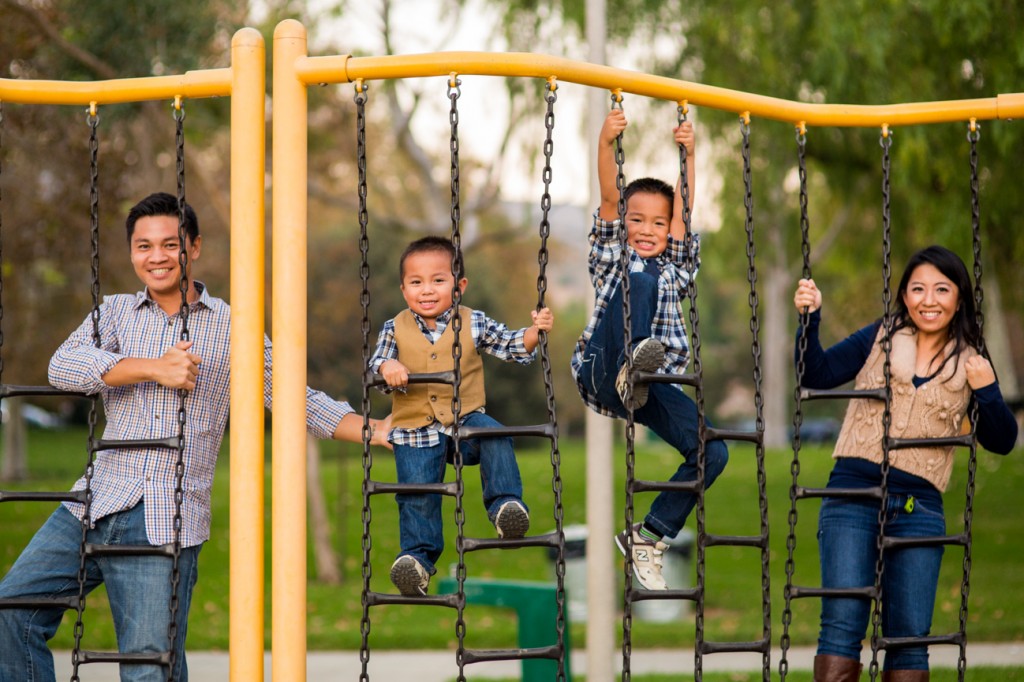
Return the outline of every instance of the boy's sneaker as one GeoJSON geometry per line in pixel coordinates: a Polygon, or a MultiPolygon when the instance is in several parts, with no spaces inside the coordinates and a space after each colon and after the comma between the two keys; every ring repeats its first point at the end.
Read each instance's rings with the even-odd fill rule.
{"type": "Polygon", "coordinates": [[[530,523],[529,515],[523,504],[516,500],[511,500],[502,504],[497,513],[494,522],[499,538],[508,539],[516,539],[524,537],[529,529],[530,523]]]}
{"type": "MultiPolygon", "coordinates": [[[[650,590],[668,590],[667,584],[662,574],[662,560],[664,552],[668,549],[667,545],[660,541],[652,541],[642,536],[639,531],[641,526],[639,523],[632,526],[632,553],[631,562],[634,576],[643,588],[650,590]]],[[[628,540],[628,531],[624,530],[615,536],[615,542],[622,555],[627,556],[628,540]]]]}
{"type": "Polygon", "coordinates": [[[430,578],[429,574],[419,561],[410,555],[403,555],[396,560],[391,567],[390,578],[392,582],[403,596],[426,596],[430,578]]]}
{"type": "MultiPolygon", "coordinates": [[[[632,354],[634,370],[650,372],[656,371],[662,365],[665,355],[665,348],[662,343],[650,337],[639,342],[634,348],[632,354]]],[[[624,362],[617,376],[615,385],[618,394],[624,406],[628,408],[626,402],[629,378],[628,365],[624,362]]],[[[639,409],[646,404],[649,390],[649,384],[645,382],[635,382],[633,389],[633,410],[639,409]]]]}

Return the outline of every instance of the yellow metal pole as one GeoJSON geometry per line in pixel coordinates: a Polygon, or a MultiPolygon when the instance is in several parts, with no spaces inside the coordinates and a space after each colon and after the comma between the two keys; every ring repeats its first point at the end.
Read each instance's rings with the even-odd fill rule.
{"type": "Polygon", "coordinates": [[[306,519],[305,438],[307,234],[307,89],[295,75],[294,64],[306,55],[306,31],[298,21],[287,20],[279,24],[274,33],[272,133],[273,171],[272,325],[274,343],[272,469],[272,677],[275,682],[306,682],[306,519]]]}
{"type": "Polygon", "coordinates": [[[231,232],[230,270],[232,324],[231,328],[230,517],[230,615],[229,638],[231,682],[263,681],[264,593],[264,454],[263,353],[265,284],[264,273],[265,63],[265,47],[262,35],[255,29],[243,28],[232,39],[231,162],[230,216],[231,232]]]}
{"type": "Polygon", "coordinates": [[[108,104],[171,99],[176,96],[191,99],[229,95],[233,69],[226,68],[187,72],[182,75],[134,78],[100,81],[69,81],[0,79],[0,100],[30,104],[89,105],[93,102],[100,104],[108,104]]]}

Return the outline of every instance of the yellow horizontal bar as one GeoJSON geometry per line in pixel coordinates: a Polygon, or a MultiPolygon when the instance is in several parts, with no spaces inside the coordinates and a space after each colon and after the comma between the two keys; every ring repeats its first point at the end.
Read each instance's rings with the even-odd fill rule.
{"type": "Polygon", "coordinates": [[[0,79],[0,101],[27,104],[84,105],[94,102],[101,105],[149,100],[172,99],[177,96],[190,99],[231,95],[232,71],[228,68],[190,71],[181,75],[119,79],[99,81],[71,81],[0,79]]]}
{"type": "Polygon", "coordinates": [[[1007,94],[992,98],[881,105],[821,104],[798,102],[562,58],[530,53],[438,52],[433,53],[371,57],[331,56],[298,58],[296,65],[297,78],[307,85],[381,79],[459,75],[477,75],[542,78],[556,77],[559,82],[569,82],[677,102],[685,100],[691,105],[705,106],[738,114],[749,112],[751,116],[814,126],[848,126],[873,127],[961,121],[1018,118],[1024,116],[1024,93],[1007,94]]]}

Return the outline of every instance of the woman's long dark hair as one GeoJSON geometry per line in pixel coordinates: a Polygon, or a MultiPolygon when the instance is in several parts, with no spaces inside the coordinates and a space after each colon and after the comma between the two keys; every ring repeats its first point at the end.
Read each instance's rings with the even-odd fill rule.
{"type": "Polygon", "coordinates": [[[954,341],[954,346],[950,355],[943,362],[936,374],[940,373],[950,358],[958,358],[960,353],[968,346],[977,350],[981,348],[982,338],[981,329],[977,321],[972,281],[963,260],[956,254],[943,246],[933,245],[918,251],[911,256],[903,272],[897,293],[895,310],[893,314],[893,332],[906,327],[917,329],[911,320],[904,298],[912,274],[919,265],[930,264],[937,269],[957,287],[958,295],[958,304],[948,328],[948,338],[954,341]]]}

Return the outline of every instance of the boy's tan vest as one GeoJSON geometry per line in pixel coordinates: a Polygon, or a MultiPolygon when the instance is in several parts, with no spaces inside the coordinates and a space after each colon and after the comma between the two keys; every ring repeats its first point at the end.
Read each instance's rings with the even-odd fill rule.
{"type": "MultiPolygon", "coordinates": [[[[947,437],[961,433],[971,394],[966,378],[965,361],[978,353],[969,347],[947,363],[939,374],[916,389],[913,384],[917,351],[915,330],[904,328],[893,334],[890,367],[892,393],[890,437],[901,438],[947,437]]],[[[854,399],[850,402],[832,457],[851,457],[862,458],[880,464],[882,460],[883,419],[884,403],[876,400],[854,399]]],[[[895,449],[889,451],[890,465],[928,480],[940,491],[946,491],[954,460],[954,446],[944,447],[895,449]]],[[[880,341],[884,333],[881,327],[870,354],[855,380],[856,389],[875,389],[884,387],[884,354],[880,341]]],[[[944,348],[944,353],[951,352],[952,341],[944,348]]]]}
{"type": "MultiPolygon", "coordinates": [[[[451,320],[440,338],[432,344],[423,334],[411,312],[407,308],[394,318],[395,338],[398,348],[398,360],[412,373],[426,373],[450,371],[453,366],[454,331],[451,320]]],[[[447,427],[453,425],[452,402],[454,387],[446,384],[410,384],[404,393],[396,390],[393,394],[392,428],[413,429],[430,425],[436,421],[447,427]]],[[[472,337],[471,309],[461,306],[460,310],[461,328],[461,353],[460,416],[485,407],[485,398],[483,364],[472,337]]]]}

